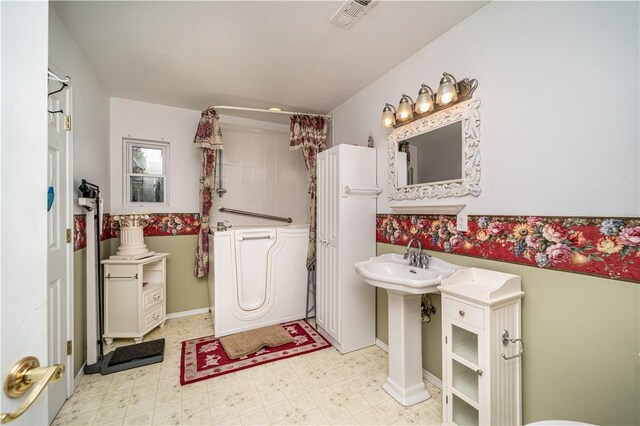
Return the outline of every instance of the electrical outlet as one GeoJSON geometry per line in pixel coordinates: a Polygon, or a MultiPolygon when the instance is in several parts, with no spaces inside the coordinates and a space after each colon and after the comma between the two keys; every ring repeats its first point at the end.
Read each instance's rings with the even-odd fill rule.
{"type": "Polygon", "coordinates": [[[462,232],[467,232],[468,230],[468,217],[467,213],[458,213],[457,216],[457,231],[462,232]]]}

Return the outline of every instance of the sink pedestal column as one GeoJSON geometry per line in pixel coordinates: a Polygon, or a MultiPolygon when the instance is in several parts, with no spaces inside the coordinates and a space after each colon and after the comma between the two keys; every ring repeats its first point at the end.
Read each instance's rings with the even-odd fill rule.
{"type": "Polygon", "coordinates": [[[401,404],[408,407],[428,399],[432,396],[427,390],[422,380],[421,298],[421,294],[409,294],[401,291],[387,290],[388,294],[389,340],[388,348],[389,368],[389,376],[381,387],[401,404]]]}

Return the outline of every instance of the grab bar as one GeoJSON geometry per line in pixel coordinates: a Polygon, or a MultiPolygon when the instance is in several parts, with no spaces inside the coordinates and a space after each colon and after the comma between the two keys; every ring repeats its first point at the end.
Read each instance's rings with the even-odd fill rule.
{"type": "Polygon", "coordinates": [[[372,198],[377,198],[377,195],[381,193],[383,189],[377,188],[364,188],[352,187],[348,185],[344,185],[344,193],[343,197],[346,197],[347,195],[348,194],[356,192],[360,192],[369,193],[374,197],[372,198]]]}
{"type": "Polygon", "coordinates": [[[220,207],[218,211],[222,213],[226,212],[230,213],[243,215],[263,218],[291,223],[293,222],[292,218],[288,218],[282,217],[263,214],[259,213],[251,212],[220,207]]]}
{"type": "Polygon", "coordinates": [[[274,237],[271,235],[265,235],[261,236],[257,236],[249,237],[241,236],[240,239],[241,241],[246,240],[256,240],[267,239],[271,239],[274,237]]]}

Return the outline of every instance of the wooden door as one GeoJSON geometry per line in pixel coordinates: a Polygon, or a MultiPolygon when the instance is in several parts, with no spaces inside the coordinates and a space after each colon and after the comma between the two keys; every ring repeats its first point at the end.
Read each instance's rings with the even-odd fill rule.
{"type": "Polygon", "coordinates": [[[48,137],[47,172],[48,182],[47,241],[47,291],[49,351],[49,363],[64,364],[69,372],[58,382],[50,386],[48,391],[49,403],[49,418],[53,419],[65,401],[73,392],[73,361],[71,343],[73,321],[70,297],[70,281],[72,256],[71,223],[72,219],[71,188],[73,179],[71,165],[71,88],[49,78],[48,92],[53,94],[48,96],[48,137]]]}
{"type": "MultiPolygon", "coordinates": [[[[2,381],[16,361],[27,356],[35,356],[43,367],[49,363],[47,331],[47,185],[47,116],[48,2],[0,2],[2,66],[1,89],[2,94],[1,103],[0,188],[0,307],[1,311],[0,360],[2,381]]],[[[29,410],[12,423],[18,425],[49,424],[48,411],[48,397],[39,397],[29,410]]],[[[9,398],[3,391],[0,402],[3,413],[14,413],[27,399],[31,389],[18,398],[9,398]]]]}

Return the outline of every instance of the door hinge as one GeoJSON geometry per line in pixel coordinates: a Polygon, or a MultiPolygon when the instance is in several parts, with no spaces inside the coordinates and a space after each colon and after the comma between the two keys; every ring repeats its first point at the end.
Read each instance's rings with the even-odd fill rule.
{"type": "Polygon", "coordinates": [[[445,396],[445,403],[448,404],[448,396],[449,395],[445,396]]]}
{"type": "Polygon", "coordinates": [[[65,116],[65,130],[70,131],[71,129],[71,120],[72,120],[70,115],[66,115],[68,116],[65,116]]]}
{"type": "Polygon", "coordinates": [[[72,340],[68,340],[70,341],[67,341],[67,355],[71,355],[72,353],[72,340]]]}
{"type": "Polygon", "coordinates": [[[71,229],[69,228],[67,228],[66,231],[66,241],[67,243],[71,243],[72,239],[71,229]]]}
{"type": "Polygon", "coordinates": [[[445,344],[449,343],[448,342],[448,338],[449,337],[445,336],[445,344]]]}

